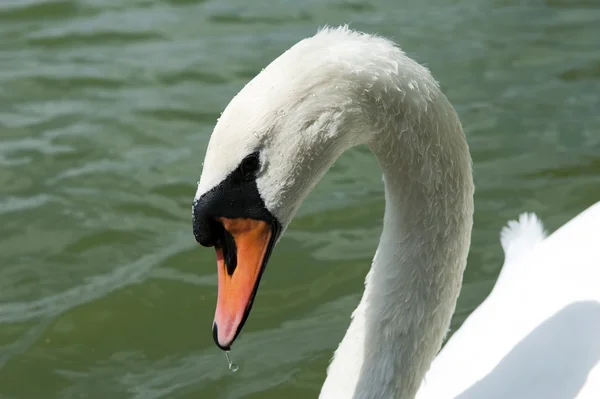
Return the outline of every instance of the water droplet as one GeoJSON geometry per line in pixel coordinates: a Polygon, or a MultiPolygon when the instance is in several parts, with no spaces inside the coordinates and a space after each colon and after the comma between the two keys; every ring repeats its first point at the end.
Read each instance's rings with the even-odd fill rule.
{"type": "Polygon", "coordinates": [[[228,367],[230,371],[235,373],[236,372],[239,370],[239,365],[233,362],[230,357],[229,355],[229,351],[225,351],[225,355],[228,363],[228,367]]]}

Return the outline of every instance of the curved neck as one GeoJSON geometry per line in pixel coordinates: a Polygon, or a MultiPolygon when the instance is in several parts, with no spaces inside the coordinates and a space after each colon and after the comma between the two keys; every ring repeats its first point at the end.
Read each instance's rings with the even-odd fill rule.
{"type": "Polygon", "coordinates": [[[382,235],[370,270],[366,278],[364,295],[352,316],[352,321],[328,369],[328,375],[320,395],[321,399],[347,398],[352,399],[413,399],[428,368],[439,350],[450,323],[460,289],[470,241],[473,209],[473,188],[470,156],[458,117],[442,93],[429,102],[425,112],[405,112],[393,123],[387,123],[384,129],[375,128],[369,145],[383,171],[386,203],[382,235]]]}

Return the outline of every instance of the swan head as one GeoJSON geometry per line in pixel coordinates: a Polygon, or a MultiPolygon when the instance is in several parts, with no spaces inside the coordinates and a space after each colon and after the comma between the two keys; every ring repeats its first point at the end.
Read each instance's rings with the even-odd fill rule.
{"type": "MultiPolygon", "coordinates": [[[[217,254],[218,272],[218,296],[213,328],[214,341],[221,349],[228,350],[239,334],[248,316],[263,272],[275,244],[292,219],[304,199],[341,153],[355,145],[368,142],[377,125],[385,126],[389,121],[378,119],[382,113],[380,109],[394,103],[383,99],[384,93],[404,90],[389,76],[398,73],[399,63],[405,63],[410,67],[402,69],[405,84],[418,83],[437,87],[437,83],[410,78],[413,72],[431,78],[425,69],[408,58],[396,46],[386,39],[338,28],[322,30],[314,36],[299,42],[275,60],[244,87],[229,103],[215,126],[208,145],[201,176],[193,205],[193,229],[196,240],[203,246],[214,246],[217,254]]],[[[409,97],[404,98],[405,102],[421,100],[409,97]]]]}

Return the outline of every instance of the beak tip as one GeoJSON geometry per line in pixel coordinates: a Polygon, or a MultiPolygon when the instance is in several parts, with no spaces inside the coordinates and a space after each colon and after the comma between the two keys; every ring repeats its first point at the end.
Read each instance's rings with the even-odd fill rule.
{"type": "Polygon", "coordinates": [[[226,344],[222,344],[220,341],[219,336],[218,327],[216,322],[213,322],[213,326],[212,331],[213,335],[213,339],[216,345],[223,351],[230,351],[231,347],[231,341],[226,344]]]}

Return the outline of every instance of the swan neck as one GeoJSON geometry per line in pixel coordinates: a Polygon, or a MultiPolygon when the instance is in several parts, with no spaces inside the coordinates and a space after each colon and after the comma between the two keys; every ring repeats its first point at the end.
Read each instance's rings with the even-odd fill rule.
{"type": "Polygon", "coordinates": [[[348,330],[334,356],[320,398],[382,399],[386,398],[413,399],[447,332],[461,286],[470,240],[473,209],[473,186],[471,174],[471,162],[465,138],[456,113],[441,92],[439,97],[428,105],[426,113],[408,112],[397,114],[399,118],[395,123],[387,123],[388,129],[375,129],[369,144],[383,172],[386,202],[382,232],[376,253],[365,281],[365,290],[348,330]]]}

